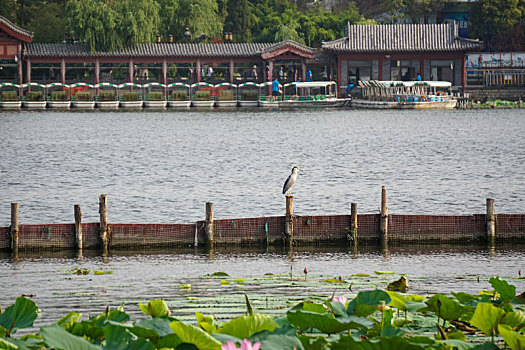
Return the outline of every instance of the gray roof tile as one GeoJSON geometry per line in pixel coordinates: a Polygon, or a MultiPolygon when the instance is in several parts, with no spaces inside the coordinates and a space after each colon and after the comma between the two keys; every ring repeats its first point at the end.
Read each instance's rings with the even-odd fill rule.
{"type": "Polygon", "coordinates": [[[30,31],[23,29],[17,26],[2,16],[0,16],[0,23],[4,24],[7,27],[17,33],[30,38],[32,39],[34,35],[34,33],[30,31]]]}
{"type": "Polygon", "coordinates": [[[405,24],[383,25],[352,25],[348,24],[346,30],[347,36],[342,38],[327,42],[323,42],[323,49],[336,52],[353,53],[400,52],[422,52],[467,51],[480,49],[482,44],[477,40],[473,40],[459,37],[457,27],[455,23],[446,23],[444,24],[405,24]]]}

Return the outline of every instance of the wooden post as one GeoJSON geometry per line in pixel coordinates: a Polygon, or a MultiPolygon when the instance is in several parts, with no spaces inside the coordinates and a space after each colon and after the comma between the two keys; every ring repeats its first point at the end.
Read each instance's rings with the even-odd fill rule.
{"type": "Polygon", "coordinates": [[[383,242],[387,242],[388,240],[388,215],[387,202],[386,187],[382,185],[381,202],[380,223],[380,230],[381,238],[383,242]]]}
{"type": "Polygon", "coordinates": [[[78,250],[82,250],[83,248],[83,237],[81,221],[82,216],[81,209],[80,205],[78,204],[74,206],[75,228],[75,245],[78,250]]]}
{"type": "Polygon", "coordinates": [[[489,241],[493,241],[495,238],[495,218],[494,199],[492,198],[487,198],[486,201],[486,229],[487,237],[489,241]]]}
{"type": "Polygon", "coordinates": [[[354,242],[354,244],[357,244],[358,239],[358,235],[357,231],[358,227],[357,222],[357,203],[351,203],[351,224],[350,226],[352,238],[354,242]]]}
{"type": "Polygon", "coordinates": [[[285,227],[285,238],[291,248],[293,245],[294,238],[293,225],[293,195],[287,195],[286,198],[286,206],[285,227]]]}
{"type": "Polygon", "coordinates": [[[19,240],[19,203],[11,203],[11,225],[10,229],[11,243],[11,251],[16,253],[18,252],[19,240]]]}
{"type": "Polygon", "coordinates": [[[107,212],[107,194],[101,194],[99,198],[99,212],[100,216],[99,237],[99,241],[102,249],[107,252],[108,248],[108,235],[107,212]]]}
{"type": "Polygon", "coordinates": [[[213,207],[213,203],[211,202],[207,202],[206,204],[206,208],[205,229],[205,235],[206,243],[208,247],[213,247],[214,242],[214,238],[213,207]]]}

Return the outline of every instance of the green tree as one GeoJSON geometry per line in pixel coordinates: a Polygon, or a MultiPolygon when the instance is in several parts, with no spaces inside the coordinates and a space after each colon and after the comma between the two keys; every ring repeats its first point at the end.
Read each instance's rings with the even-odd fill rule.
{"type": "Polygon", "coordinates": [[[209,38],[213,38],[222,35],[223,27],[223,22],[218,10],[218,5],[216,0],[179,0],[178,3],[179,6],[175,13],[175,18],[172,24],[173,34],[179,42],[185,40],[184,33],[187,27],[192,35],[191,39],[195,40],[204,33],[209,38]]]}
{"type": "Polygon", "coordinates": [[[251,42],[252,38],[251,29],[254,23],[253,15],[251,9],[251,4],[246,0],[229,0],[227,3],[227,7],[232,9],[227,15],[224,24],[224,31],[233,33],[233,40],[236,42],[251,42]]]}
{"type": "Polygon", "coordinates": [[[92,53],[96,50],[113,51],[124,46],[152,42],[157,33],[160,21],[158,12],[159,6],[156,2],[145,0],[69,0],[66,7],[66,24],[75,39],[88,44],[92,53]]]}
{"type": "Polygon", "coordinates": [[[503,49],[510,44],[505,40],[512,32],[515,27],[519,26],[522,15],[522,11],[518,8],[519,0],[480,0],[473,5],[469,23],[469,32],[471,36],[482,39],[485,45],[485,49],[491,50],[503,49]]]}
{"type": "Polygon", "coordinates": [[[113,7],[117,15],[116,30],[119,35],[120,39],[124,46],[153,42],[157,34],[159,34],[158,30],[160,22],[159,13],[159,6],[156,1],[146,0],[121,0],[113,2],[113,7]]]}
{"type": "Polygon", "coordinates": [[[35,6],[31,8],[32,15],[30,20],[27,24],[26,28],[34,32],[34,42],[40,42],[47,43],[60,42],[64,40],[66,31],[64,8],[61,4],[50,2],[48,3],[43,3],[39,6],[35,6]]]}

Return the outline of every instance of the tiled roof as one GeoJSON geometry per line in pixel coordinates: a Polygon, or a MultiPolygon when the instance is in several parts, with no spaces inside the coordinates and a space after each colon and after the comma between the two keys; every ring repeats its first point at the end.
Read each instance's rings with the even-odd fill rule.
{"type": "Polygon", "coordinates": [[[113,52],[104,52],[98,51],[91,53],[87,45],[83,44],[66,44],[44,43],[33,43],[26,45],[25,57],[47,57],[51,56],[58,57],[205,57],[241,57],[260,56],[263,51],[276,45],[272,43],[231,43],[223,44],[171,43],[149,44],[143,44],[117,50],[113,52]]]}
{"type": "Polygon", "coordinates": [[[262,50],[262,53],[268,53],[279,49],[286,46],[290,46],[292,47],[311,54],[315,54],[316,50],[315,49],[308,46],[303,45],[292,40],[286,40],[278,43],[272,44],[262,50]]]}
{"type": "Polygon", "coordinates": [[[0,15],[0,26],[2,26],[9,32],[19,39],[28,42],[32,41],[34,34],[33,32],[23,29],[19,27],[12,23],[4,17],[0,15]]]}
{"type": "Polygon", "coordinates": [[[478,41],[459,37],[456,24],[454,22],[442,24],[405,24],[383,25],[352,25],[348,24],[346,32],[348,36],[332,41],[323,43],[323,49],[337,52],[356,53],[397,52],[444,52],[477,50],[481,48],[481,43],[478,41]]]}

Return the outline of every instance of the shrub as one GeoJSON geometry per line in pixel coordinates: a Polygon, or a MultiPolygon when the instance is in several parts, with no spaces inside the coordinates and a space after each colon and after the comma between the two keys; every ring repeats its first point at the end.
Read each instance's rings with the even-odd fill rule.
{"type": "Polygon", "coordinates": [[[18,93],[15,91],[4,91],[1,96],[1,100],[5,102],[9,102],[18,101],[18,93]]]}
{"type": "Polygon", "coordinates": [[[27,102],[28,101],[42,101],[44,100],[42,91],[28,91],[26,95],[27,102]]]}
{"type": "Polygon", "coordinates": [[[232,101],[234,98],[234,91],[232,90],[220,90],[219,89],[218,100],[223,101],[232,101]]]}
{"type": "Polygon", "coordinates": [[[203,90],[199,91],[198,90],[195,94],[195,100],[198,101],[207,101],[211,100],[211,91],[203,90]]]}
{"type": "Polygon", "coordinates": [[[258,97],[258,95],[257,91],[242,91],[241,94],[241,100],[248,101],[257,101],[258,97]]]}
{"type": "Polygon", "coordinates": [[[187,92],[185,91],[173,91],[171,95],[172,102],[173,101],[187,101],[187,92]]]}
{"type": "Polygon", "coordinates": [[[85,91],[81,92],[77,92],[75,96],[76,101],[83,101],[88,102],[93,100],[93,98],[91,92],[85,91]]]}
{"type": "Polygon", "coordinates": [[[147,95],[147,100],[150,101],[162,101],[164,100],[164,96],[162,92],[149,92],[147,95]]]}
{"type": "Polygon", "coordinates": [[[114,101],[115,99],[115,92],[113,91],[105,91],[101,90],[99,93],[99,100],[102,101],[114,101]]]}
{"type": "Polygon", "coordinates": [[[123,101],[139,101],[140,99],[140,94],[137,92],[124,92],[123,97],[123,101]]]}
{"type": "Polygon", "coordinates": [[[67,101],[68,99],[67,93],[64,91],[53,91],[51,94],[51,101],[67,101]]]}

